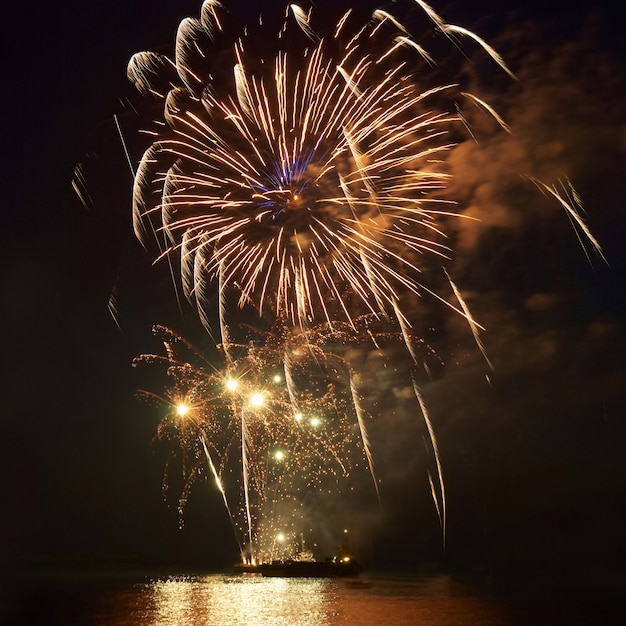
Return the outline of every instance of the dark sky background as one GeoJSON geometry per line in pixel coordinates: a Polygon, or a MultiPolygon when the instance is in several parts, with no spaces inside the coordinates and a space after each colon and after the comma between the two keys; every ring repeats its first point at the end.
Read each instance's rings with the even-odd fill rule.
{"type": "MultiPolygon", "coordinates": [[[[491,567],[494,572],[573,572],[598,582],[624,562],[626,390],[625,206],[626,124],[623,39],[614,2],[511,1],[478,3],[433,2],[442,17],[484,35],[504,56],[519,77],[518,83],[495,73],[475,83],[513,127],[513,137],[499,133],[477,145],[468,141],[452,151],[453,189],[468,214],[482,219],[481,225],[455,232],[458,253],[450,272],[486,331],[482,337],[496,371],[490,373],[461,320],[441,311],[432,340],[446,366],[423,390],[439,440],[448,494],[448,562],[458,565],[491,567]],[[592,254],[589,263],[564,213],[519,175],[536,176],[548,182],[569,177],[582,198],[590,228],[603,247],[609,266],[592,254]]],[[[180,315],[159,269],[153,270],[132,236],[130,222],[132,180],[112,120],[124,97],[135,97],[124,73],[133,52],[171,44],[180,18],[196,14],[201,2],[150,0],[68,2],[24,4],[13,18],[5,53],[2,263],[3,384],[0,491],[0,553],[21,561],[96,561],[119,558],[159,562],[201,562],[216,568],[232,562],[238,552],[218,497],[206,482],[193,493],[183,530],[179,530],[174,498],[167,505],[161,495],[162,456],[149,444],[157,426],[155,416],[133,397],[138,381],[130,362],[136,354],[160,349],[150,332],[152,323],[165,323],[208,344],[190,310],[180,315]],[[71,190],[74,165],[86,162],[92,206],[85,210],[71,190]],[[118,329],[106,306],[116,281],[120,288],[118,329]]],[[[440,540],[419,442],[399,438],[411,413],[401,387],[390,384],[399,406],[394,419],[372,427],[381,478],[384,514],[368,529],[367,556],[380,569],[411,568],[415,561],[440,557],[440,540]]],[[[252,20],[262,3],[236,2],[229,7],[252,20]]],[[[318,1],[317,12],[349,4],[318,1]]]]}

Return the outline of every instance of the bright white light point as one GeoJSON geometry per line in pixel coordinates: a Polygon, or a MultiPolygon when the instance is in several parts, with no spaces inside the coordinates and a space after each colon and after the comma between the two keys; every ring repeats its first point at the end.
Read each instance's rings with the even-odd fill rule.
{"type": "Polygon", "coordinates": [[[226,382],[226,386],[227,390],[231,391],[235,390],[238,386],[238,382],[234,379],[228,379],[226,382]]]}
{"type": "Polygon", "coordinates": [[[320,425],[320,419],[316,417],[315,417],[310,420],[310,422],[311,426],[316,427],[320,425]]]}
{"type": "Polygon", "coordinates": [[[176,407],[176,411],[178,415],[182,417],[186,415],[189,411],[189,407],[187,405],[183,404],[178,404],[176,407]]]}
{"type": "Polygon", "coordinates": [[[276,541],[283,542],[285,539],[285,537],[283,533],[279,533],[276,538],[278,540],[276,541]]]}
{"type": "Polygon", "coordinates": [[[274,457],[277,461],[281,461],[285,458],[285,454],[283,451],[279,450],[275,452],[274,457]]]}
{"type": "Polygon", "coordinates": [[[300,413],[296,413],[294,416],[294,417],[297,421],[301,421],[303,419],[303,415],[300,413]]]}
{"type": "Polygon", "coordinates": [[[260,392],[253,394],[250,399],[250,402],[252,406],[259,407],[263,405],[264,403],[265,397],[264,399],[264,394],[260,392]]]}
{"type": "Polygon", "coordinates": [[[280,375],[278,374],[277,374],[273,376],[273,380],[275,383],[279,383],[282,380],[280,375]]]}

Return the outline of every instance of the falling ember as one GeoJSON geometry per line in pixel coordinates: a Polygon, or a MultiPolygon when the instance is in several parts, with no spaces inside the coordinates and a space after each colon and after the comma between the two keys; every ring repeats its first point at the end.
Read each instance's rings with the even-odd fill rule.
{"type": "Polygon", "coordinates": [[[265,401],[265,397],[263,393],[258,393],[258,392],[253,394],[250,398],[250,402],[251,406],[256,407],[260,407],[264,405],[265,401]]]}
{"type": "Polygon", "coordinates": [[[177,405],[176,410],[177,414],[181,417],[183,417],[188,414],[189,410],[188,406],[184,404],[181,404],[177,405]]]}
{"type": "Polygon", "coordinates": [[[228,379],[225,384],[227,390],[229,391],[233,391],[237,389],[238,385],[237,381],[233,379],[228,379]]]}

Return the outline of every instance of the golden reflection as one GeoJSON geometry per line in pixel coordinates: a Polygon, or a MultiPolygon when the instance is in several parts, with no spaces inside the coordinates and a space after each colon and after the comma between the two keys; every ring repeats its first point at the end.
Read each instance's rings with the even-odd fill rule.
{"type": "Polygon", "coordinates": [[[236,576],[212,575],[200,578],[175,578],[155,582],[148,586],[152,596],[141,617],[141,623],[147,626],[195,626],[199,624],[232,625],[244,625],[261,624],[269,626],[284,624],[297,624],[303,626],[323,626],[332,624],[332,602],[336,594],[336,582],[328,579],[298,579],[264,578],[257,576],[236,576]]]}

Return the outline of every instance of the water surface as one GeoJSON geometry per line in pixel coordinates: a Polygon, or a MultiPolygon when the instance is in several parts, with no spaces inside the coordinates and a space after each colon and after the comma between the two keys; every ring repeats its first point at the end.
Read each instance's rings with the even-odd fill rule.
{"type": "Polygon", "coordinates": [[[297,579],[265,578],[255,575],[216,574],[191,576],[152,576],[147,574],[80,572],[49,572],[30,578],[13,591],[4,606],[8,624],[23,624],[101,626],[328,626],[338,624],[349,626],[402,626],[409,625],[450,626],[582,625],[619,623],[614,606],[606,601],[581,595],[543,594],[536,596],[496,594],[486,586],[461,582],[446,574],[417,578],[365,575],[357,579],[297,579]]]}

